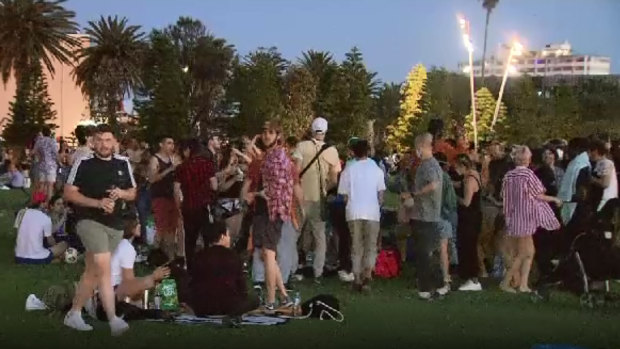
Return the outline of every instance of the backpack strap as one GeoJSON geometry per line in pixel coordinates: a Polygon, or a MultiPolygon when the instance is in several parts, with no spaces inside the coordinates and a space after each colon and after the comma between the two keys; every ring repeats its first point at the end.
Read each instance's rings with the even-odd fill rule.
{"type": "Polygon", "coordinates": [[[323,144],[321,148],[301,172],[300,171],[299,177],[302,178],[303,176],[309,169],[318,159],[321,154],[326,150],[331,147],[333,146],[326,143],[324,144],[323,144]]]}

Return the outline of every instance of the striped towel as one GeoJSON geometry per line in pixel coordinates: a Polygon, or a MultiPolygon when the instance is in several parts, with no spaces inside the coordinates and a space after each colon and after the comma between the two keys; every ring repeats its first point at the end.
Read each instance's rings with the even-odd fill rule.
{"type": "MultiPolygon", "coordinates": [[[[192,315],[180,315],[171,320],[175,323],[181,324],[198,325],[206,324],[215,325],[223,325],[226,318],[225,316],[217,316],[199,317],[192,315]]],[[[285,318],[257,315],[243,315],[241,325],[255,325],[264,326],[279,325],[287,323],[290,319],[285,318]]],[[[147,321],[160,322],[169,322],[168,320],[158,319],[152,319],[147,321]]]]}

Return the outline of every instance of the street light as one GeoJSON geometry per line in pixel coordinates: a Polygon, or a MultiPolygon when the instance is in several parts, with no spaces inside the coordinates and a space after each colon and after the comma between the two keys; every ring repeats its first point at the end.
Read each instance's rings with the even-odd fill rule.
{"type": "Polygon", "coordinates": [[[475,99],[474,73],[473,64],[473,46],[470,35],[470,25],[469,21],[465,19],[462,15],[458,15],[457,18],[461,32],[464,44],[468,52],[469,60],[470,89],[471,96],[472,118],[474,137],[474,142],[475,150],[479,149],[478,148],[477,120],[476,112],[475,99]]]}
{"type": "Polygon", "coordinates": [[[494,127],[497,121],[505,86],[507,79],[507,77],[510,72],[515,73],[517,71],[515,67],[511,65],[513,57],[522,55],[523,46],[517,40],[513,40],[505,66],[504,72],[496,105],[493,117],[491,126],[491,130],[494,130],[494,127]]]}

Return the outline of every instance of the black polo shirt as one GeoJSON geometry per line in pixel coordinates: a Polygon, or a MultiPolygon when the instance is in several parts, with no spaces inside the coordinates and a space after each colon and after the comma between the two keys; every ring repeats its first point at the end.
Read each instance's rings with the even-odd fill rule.
{"type": "MultiPolygon", "coordinates": [[[[75,162],[69,175],[67,184],[78,187],[81,194],[89,198],[96,199],[101,199],[108,196],[107,191],[116,187],[122,189],[127,189],[136,187],[136,185],[128,158],[123,156],[115,155],[109,160],[105,160],[100,158],[95,155],[90,156],[79,159],[75,162]]],[[[76,219],[79,221],[85,219],[93,220],[115,229],[123,230],[123,212],[127,210],[127,203],[117,200],[115,210],[112,214],[105,214],[100,208],[91,208],[75,206],[76,219]]]]}

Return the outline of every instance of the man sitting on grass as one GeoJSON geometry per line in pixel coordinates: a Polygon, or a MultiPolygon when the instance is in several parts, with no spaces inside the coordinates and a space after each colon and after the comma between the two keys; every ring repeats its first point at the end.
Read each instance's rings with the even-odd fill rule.
{"type": "Polygon", "coordinates": [[[51,263],[53,259],[62,256],[68,245],[64,242],[57,243],[52,236],[52,223],[51,219],[44,211],[46,204],[46,195],[41,192],[33,194],[33,204],[27,209],[19,213],[17,219],[16,224],[18,231],[15,249],[15,261],[19,264],[47,264],[51,263]],[[44,247],[44,239],[47,241],[49,248],[44,247]]]}
{"type": "Polygon", "coordinates": [[[240,258],[230,247],[231,238],[224,222],[216,222],[204,232],[205,243],[208,247],[197,254],[194,259],[195,263],[191,273],[190,293],[189,306],[197,316],[214,315],[223,315],[238,316],[255,309],[259,306],[257,298],[248,296],[245,277],[243,271],[243,264],[240,258]]]}
{"type": "MultiPolygon", "coordinates": [[[[166,267],[159,267],[154,270],[152,274],[142,277],[136,277],[134,273],[134,266],[137,253],[131,242],[140,235],[140,225],[137,218],[133,217],[129,219],[126,219],[123,234],[123,238],[113,253],[111,259],[111,270],[112,284],[115,290],[116,300],[116,312],[117,316],[122,316],[126,320],[145,318],[157,317],[157,315],[151,316],[147,313],[136,311],[136,307],[127,306],[125,300],[140,300],[145,290],[154,288],[158,282],[169,276],[171,270],[166,267]]],[[[96,317],[103,321],[107,321],[107,316],[102,305],[98,302],[96,317]]],[[[89,305],[87,304],[87,309],[90,313],[89,305]]]]}

